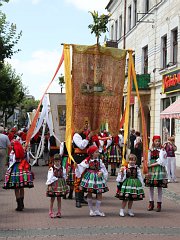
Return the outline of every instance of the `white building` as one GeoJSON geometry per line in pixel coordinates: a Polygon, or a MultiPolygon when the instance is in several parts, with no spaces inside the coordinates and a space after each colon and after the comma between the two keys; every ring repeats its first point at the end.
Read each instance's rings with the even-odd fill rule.
{"type": "MultiPolygon", "coordinates": [[[[151,140],[153,135],[160,135],[164,143],[167,139],[167,135],[175,135],[175,141],[178,148],[176,153],[177,159],[177,165],[180,165],[180,119],[160,119],[160,113],[179,98],[180,98],[180,55],[177,53],[180,53],[180,1],[178,0],[110,0],[106,8],[112,15],[109,23],[110,41],[112,40],[118,43],[118,48],[130,49],[134,49],[134,58],[137,77],[140,94],[144,109],[147,125],[148,134],[151,140]]],[[[137,130],[141,130],[141,121],[137,99],[136,97],[132,98],[131,113],[131,121],[130,125],[137,130]]]]}

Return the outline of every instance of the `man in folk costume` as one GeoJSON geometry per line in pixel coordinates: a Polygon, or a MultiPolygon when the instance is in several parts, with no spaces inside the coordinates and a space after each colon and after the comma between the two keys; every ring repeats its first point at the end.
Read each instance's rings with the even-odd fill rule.
{"type": "MultiPolygon", "coordinates": [[[[91,144],[91,138],[92,134],[89,129],[88,126],[88,122],[86,122],[83,131],[74,134],[73,137],[73,147],[72,154],[74,161],[78,164],[79,164],[88,156],[87,151],[88,148],[91,144]]],[[[74,186],[75,195],[76,201],[76,207],[79,208],[81,207],[81,203],[83,203],[87,204],[87,203],[84,199],[84,194],[80,189],[79,187],[81,182],[81,178],[75,177],[74,186]]]]}

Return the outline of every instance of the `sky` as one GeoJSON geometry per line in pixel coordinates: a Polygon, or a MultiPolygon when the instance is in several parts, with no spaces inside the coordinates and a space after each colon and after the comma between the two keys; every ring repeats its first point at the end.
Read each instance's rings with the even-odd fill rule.
{"type": "MultiPolygon", "coordinates": [[[[63,48],[62,43],[73,44],[92,45],[96,43],[95,35],[91,34],[90,29],[88,29],[88,25],[93,23],[93,19],[89,11],[97,10],[99,14],[107,14],[105,8],[110,0],[10,0],[10,3],[4,3],[0,10],[6,14],[7,20],[8,22],[16,24],[18,33],[22,30],[22,36],[19,42],[15,47],[15,49],[22,49],[19,53],[14,54],[11,60],[7,60],[15,70],[17,75],[22,75],[22,82],[25,87],[27,87],[29,94],[34,96],[36,100],[41,99],[46,88],[53,77],[62,54],[63,48]]],[[[64,76],[64,70],[63,65],[59,71],[48,92],[60,92],[60,87],[58,84],[58,78],[62,73],[64,76]]],[[[104,36],[102,36],[101,43],[103,43],[104,36]]]]}

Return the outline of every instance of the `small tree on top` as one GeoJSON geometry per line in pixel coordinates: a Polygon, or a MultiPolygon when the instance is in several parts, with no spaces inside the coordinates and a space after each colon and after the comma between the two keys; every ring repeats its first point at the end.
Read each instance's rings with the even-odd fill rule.
{"type": "Polygon", "coordinates": [[[91,29],[91,34],[94,33],[96,37],[97,41],[97,45],[99,45],[99,39],[102,33],[106,33],[108,31],[108,27],[107,26],[110,15],[107,15],[103,14],[99,16],[98,12],[94,11],[92,12],[90,12],[93,18],[94,23],[89,25],[88,28],[91,29]]]}

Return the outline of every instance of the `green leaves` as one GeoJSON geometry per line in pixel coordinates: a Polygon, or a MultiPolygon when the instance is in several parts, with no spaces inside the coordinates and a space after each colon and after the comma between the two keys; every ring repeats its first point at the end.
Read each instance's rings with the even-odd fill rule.
{"type": "Polygon", "coordinates": [[[107,28],[108,21],[110,16],[108,15],[103,14],[99,16],[98,12],[94,11],[92,12],[90,11],[91,14],[93,18],[94,24],[90,24],[88,27],[90,30],[91,28],[91,34],[94,33],[97,39],[97,44],[99,44],[99,39],[102,33],[106,33],[108,30],[108,26],[107,28]]]}

